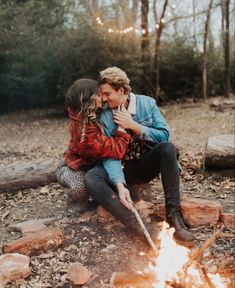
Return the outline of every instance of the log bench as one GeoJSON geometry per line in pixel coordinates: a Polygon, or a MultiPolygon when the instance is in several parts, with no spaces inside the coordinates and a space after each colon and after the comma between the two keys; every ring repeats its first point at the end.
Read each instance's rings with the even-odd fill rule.
{"type": "Polygon", "coordinates": [[[224,135],[219,135],[211,137],[209,137],[208,141],[205,148],[203,166],[204,166],[204,170],[207,171],[217,172],[225,176],[230,176],[234,177],[235,175],[235,135],[231,134],[226,134],[224,135]]]}
{"type": "Polygon", "coordinates": [[[22,189],[33,188],[45,185],[53,182],[57,182],[55,172],[57,163],[52,160],[41,160],[33,162],[23,162],[4,166],[0,168],[0,193],[16,191],[22,189]]]}

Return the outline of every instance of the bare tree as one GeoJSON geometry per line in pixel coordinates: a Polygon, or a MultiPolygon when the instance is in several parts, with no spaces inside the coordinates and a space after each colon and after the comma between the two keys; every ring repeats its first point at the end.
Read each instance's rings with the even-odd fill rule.
{"type": "Polygon", "coordinates": [[[143,73],[142,75],[144,91],[142,92],[148,92],[149,86],[149,81],[150,61],[150,57],[149,36],[148,19],[149,5],[148,0],[141,0],[141,33],[141,47],[142,57],[141,61],[143,69],[142,68],[143,73]]]}
{"type": "Polygon", "coordinates": [[[198,49],[197,41],[196,32],[196,5],[195,0],[192,0],[193,14],[193,34],[194,44],[197,51],[198,49]]]}
{"type": "Polygon", "coordinates": [[[132,26],[135,26],[138,15],[139,0],[132,0],[131,3],[132,4],[130,8],[129,7],[129,12],[128,19],[129,17],[131,24],[132,22],[132,26]]]}
{"type": "Polygon", "coordinates": [[[224,8],[225,14],[225,25],[224,44],[224,67],[225,93],[225,97],[229,97],[230,91],[230,53],[229,32],[229,7],[230,1],[228,0],[222,0],[222,7],[224,4],[225,10],[224,8]]]}
{"type": "Polygon", "coordinates": [[[209,27],[210,20],[210,16],[213,0],[210,0],[206,15],[205,27],[204,32],[203,49],[203,60],[202,77],[202,94],[204,99],[208,98],[207,97],[207,43],[209,27]]]}
{"type": "MultiPolygon", "coordinates": [[[[160,51],[161,37],[162,33],[165,23],[164,19],[166,10],[168,4],[168,0],[164,0],[163,8],[162,11],[159,22],[157,23],[156,24],[156,35],[155,46],[154,65],[154,83],[156,83],[155,86],[155,98],[158,98],[160,95],[160,51]]],[[[154,1],[155,3],[156,5],[156,1],[154,1]]],[[[154,9],[156,8],[155,6],[154,9]]],[[[157,19],[156,17],[155,20],[157,19]]]]}

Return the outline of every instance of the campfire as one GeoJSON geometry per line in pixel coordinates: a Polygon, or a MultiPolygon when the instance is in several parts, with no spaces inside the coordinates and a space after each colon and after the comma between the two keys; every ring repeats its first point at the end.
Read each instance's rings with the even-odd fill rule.
{"type": "Polygon", "coordinates": [[[208,273],[203,265],[198,261],[207,247],[212,243],[213,243],[220,233],[220,230],[215,233],[194,253],[189,249],[176,243],[173,238],[174,228],[169,228],[169,225],[163,221],[161,230],[158,237],[159,241],[156,245],[158,248],[158,253],[153,257],[151,262],[143,271],[139,271],[135,274],[128,274],[124,272],[120,272],[114,273],[111,281],[114,288],[120,287],[137,288],[171,288],[169,287],[178,288],[223,288],[228,287],[225,283],[226,279],[222,279],[220,275],[208,273]]]}

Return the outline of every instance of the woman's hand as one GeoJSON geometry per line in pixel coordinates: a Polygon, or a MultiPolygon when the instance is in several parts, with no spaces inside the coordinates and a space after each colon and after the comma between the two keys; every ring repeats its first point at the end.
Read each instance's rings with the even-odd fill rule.
{"type": "Polygon", "coordinates": [[[116,186],[119,196],[120,201],[127,209],[131,209],[131,207],[133,204],[133,202],[130,196],[130,194],[129,190],[125,187],[123,183],[118,183],[116,186]]]}

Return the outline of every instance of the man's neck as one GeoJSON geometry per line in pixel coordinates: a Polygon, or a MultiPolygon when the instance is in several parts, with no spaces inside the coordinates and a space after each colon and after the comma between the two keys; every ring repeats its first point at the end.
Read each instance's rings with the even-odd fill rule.
{"type": "Polygon", "coordinates": [[[128,108],[130,100],[130,95],[125,95],[125,98],[123,103],[126,109],[128,108]]]}

